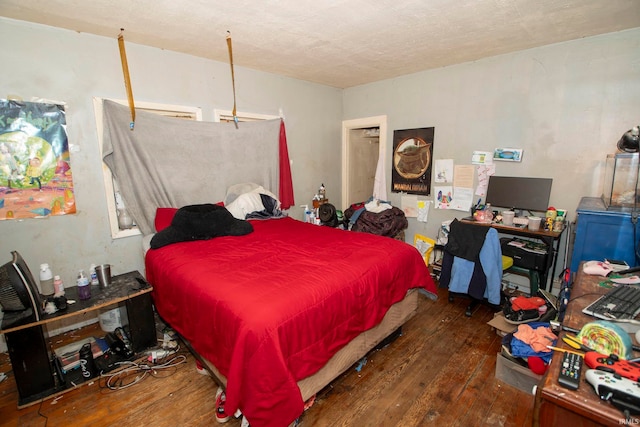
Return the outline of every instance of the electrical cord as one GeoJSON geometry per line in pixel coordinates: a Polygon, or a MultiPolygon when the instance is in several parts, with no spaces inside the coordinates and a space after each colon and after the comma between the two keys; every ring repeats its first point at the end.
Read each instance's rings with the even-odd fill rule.
{"type": "Polygon", "coordinates": [[[178,365],[186,364],[186,356],[182,355],[176,355],[168,359],[169,356],[174,355],[177,351],[164,357],[162,360],[167,360],[160,363],[141,363],[128,361],[116,363],[123,368],[116,372],[103,374],[100,375],[100,387],[115,391],[127,388],[139,383],[148,376],[159,378],[163,378],[173,374],[178,365]],[[173,370],[168,375],[164,376],[159,375],[160,372],[164,372],[169,369],[173,370]]]}

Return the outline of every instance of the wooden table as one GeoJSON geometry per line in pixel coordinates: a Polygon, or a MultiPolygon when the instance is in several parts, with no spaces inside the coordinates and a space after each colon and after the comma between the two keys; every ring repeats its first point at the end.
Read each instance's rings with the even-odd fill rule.
{"type": "MultiPolygon", "coordinates": [[[[622,412],[606,401],[601,400],[591,385],[585,379],[588,366],[584,363],[579,387],[575,392],[557,384],[563,353],[555,352],[549,368],[536,392],[533,426],[568,426],[572,427],[605,425],[609,426],[632,425],[640,425],[640,419],[634,418],[627,423],[622,412]]],[[[593,317],[582,313],[582,309],[610,289],[599,285],[605,278],[598,276],[591,276],[583,273],[581,266],[571,290],[570,299],[564,319],[563,326],[580,330],[584,324],[597,320],[593,317]]],[[[559,339],[557,347],[570,348],[559,339]]],[[[566,333],[562,331],[560,338],[566,333]]],[[[638,353],[633,355],[638,358],[638,353]]]]}

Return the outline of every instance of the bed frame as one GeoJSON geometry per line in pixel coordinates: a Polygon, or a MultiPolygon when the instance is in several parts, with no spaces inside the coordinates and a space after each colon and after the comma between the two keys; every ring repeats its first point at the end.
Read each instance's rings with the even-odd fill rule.
{"type": "MultiPolygon", "coordinates": [[[[418,307],[419,289],[410,289],[404,299],[391,306],[381,322],[376,326],[360,334],[339,351],[315,374],[301,380],[297,383],[305,402],[315,395],[354,364],[415,315],[418,307]]],[[[219,386],[226,387],[226,379],[212,363],[202,357],[194,351],[189,342],[183,340],[192,353],[209,372],[219,386]]]]}

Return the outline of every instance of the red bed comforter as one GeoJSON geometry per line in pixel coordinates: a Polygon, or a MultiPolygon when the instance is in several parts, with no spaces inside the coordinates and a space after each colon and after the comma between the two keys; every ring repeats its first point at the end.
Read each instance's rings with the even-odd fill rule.
{"type": "Polygon", "coordinates": [[[390,238],[312,225],[288,218],[252,221],[254,232],[247,235],[173,244],[146,252],[146,277],[154,287],[153,295],[157,311],[174,329],[188,340],[199,354],[213,363],[227,379],[225,412],[232,413],[239,407],[253,427],[288,425],[303,412],[303,404],[297,381],[315,373],[342,347],[359,334],[379,323],[391,305],[403,299],[409,288],[420,287],[436,295],[436,287],[418,251],[410,245],[390,238]]]}

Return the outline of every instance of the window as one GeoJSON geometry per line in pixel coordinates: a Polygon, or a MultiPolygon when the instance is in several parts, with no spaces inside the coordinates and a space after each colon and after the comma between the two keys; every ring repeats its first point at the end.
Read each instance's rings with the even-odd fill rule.
{"type": "MultiPolygon", "coordinates": [[[[280,118],[277,116],[269,115],[253,113],[245,113],[237,112],[237,117],[239,122],[244,122],[262,120],[268,120],[280,118]]],[[[214,121],[219,122],[233,122],[233,116],[232,111],[224,110],[217,110],[217,108],[214,112],[214,121]]]]}
{"type": "MultiPolygon", "coordinates": [[[[124,208],[125,206],[120,194],[117,183],[114,179],[109,168],[102,162],[102,167],[108,211],[109,220],[112,238],[122,238],[141,234],[138,228],[134,224],[133,228],[121,230],[118,225],[118,209],[124,208]]],[[[136,110],[152,112],[160,115],[188,120],[202,121],[202,113],[200,107],[191,107],[141,102],[136,102],[136,110]]],[[[103,149],[103,98],[94,98],[94,106],[96,117],[97,129],[101,160],[103,149]]],[[[119,103],[123,105],[128,105],[127,100],[121,100],[111,99],[111,101],[119,103]]]]}

